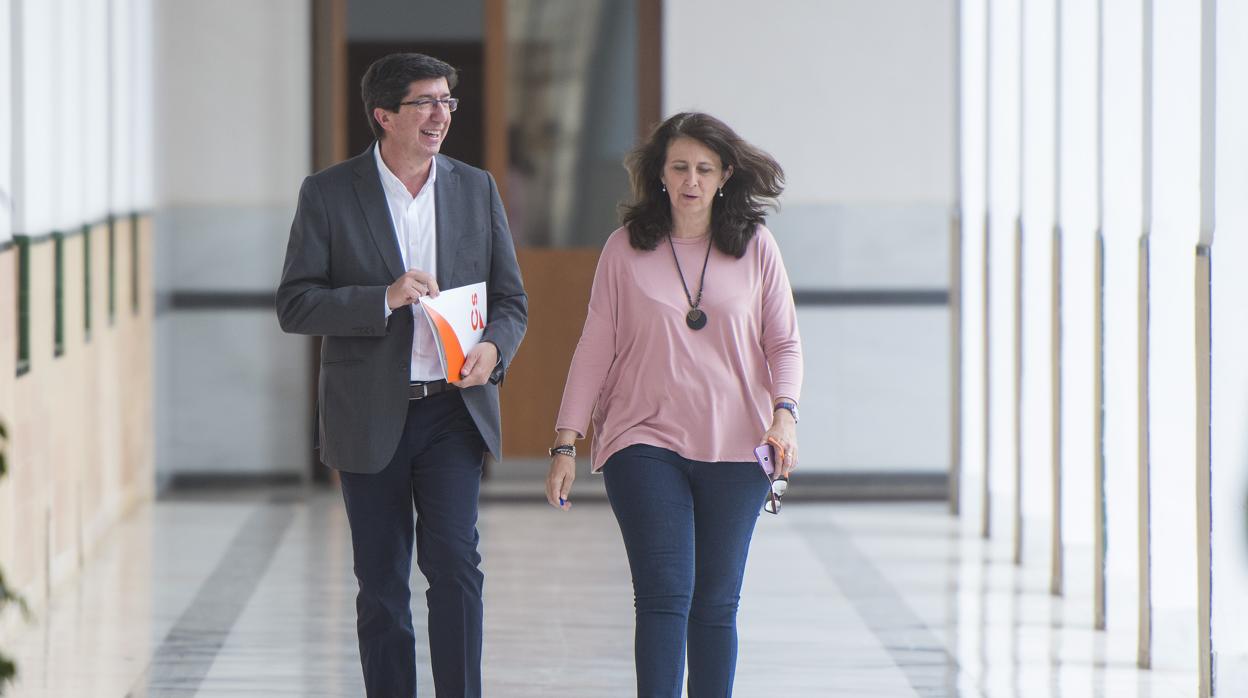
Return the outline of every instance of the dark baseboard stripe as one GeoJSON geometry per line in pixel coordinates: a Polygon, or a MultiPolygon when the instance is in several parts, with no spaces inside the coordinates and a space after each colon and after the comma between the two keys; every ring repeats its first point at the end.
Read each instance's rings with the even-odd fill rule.
{"type": "MultiPolygon", "coordinates": [[[[949,291],[937,289],[902,290],[898,289],[842,289],[838,290],[794,290],[795,303],[801,307],[933,307],[948,305],[949,291]]],[[[168,303],[160,306],[173,310],[271,310],[274,306],[274,293],[270,291],[259,292],[245,291],[175,291],[168,294],[168,303]]]]}
{"type": "MultiPolygon", "coordinates": [[[[789,491],[785,498],[785,502],[925,502],[948,501],[948,475],[940,472],[881,472],[803,473],[799,471],[793,477],[789,491]]],[[[528,504],[545,501],[539,483],[530,488],[509,482],[507,487],[484,487],[480,498],[483,503],[514,504],[528,504]]],[[[578,502],[606,502],[605,493],[587,488],[578,493],[578,502]]]]}
{"type": "Polygon", "coordinates": [[[173,494],[189,492],[223,492],[246,491],[253,492],[264,487],[283,487],[302,484],[303,480],[298,473],[233,473],[190,472],[174,474],[162,477],[164,491],[173,494]]]}
{"type": "Polygon", "coordinates": [[[168,294],[167,303],[160,303],[159,307],[175,311],[186,310],[192,311],[215,310],[273,310],[275,306],[275,291],[256,292],[244,291],[175,291],[168,294]]]}
{"type": "Polygon", "coordinates": [[[794,291],[795,304],[801,307],[818,306],[846,307],[850,306],[944,306],[949,304],[949,292],[944,289],[829,289],[825,290],[799,289],[794,291]]]}
{"type": "MultiPolygon", "coordinates": [[[[794,475],[786,502],[820,502],[843,501],[880,502],[913,501],[945,501],[948,493],[948,476],[940,472],[877,472],[803,473],[799,470],[794,475]]],[[[304,484],[298,473],[223,473],[197,472],[174,474],[162,477],[162,496],[167,495],[244,492],[255,493],[267,487],[280,488],[304,484]]],[[[487,486],[482,492],[481,501],[492,503],[530,503],[543,500],[540,487],[506,486],[492,490],[487,486]]],[[[578,501],[606,499],[589,488],[581,492],[578,501]]]]}

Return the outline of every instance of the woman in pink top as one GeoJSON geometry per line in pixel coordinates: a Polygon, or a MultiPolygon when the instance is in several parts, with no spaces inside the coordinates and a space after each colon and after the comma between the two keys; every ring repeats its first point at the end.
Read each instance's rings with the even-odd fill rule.
{"type": "Polygon", "coordinates": [[[551,505],[566,511],[575,471],[575,441],[594,428],[590,468],[603,473],[609,500],[621,530],[632,572],[636,613],[635,652],[638,696],[679,697],[687,652],[689,698],[730,696],[737,654],[736,614],[748,547],[770,481],[754,458],[754,448],[771,441],[783,452],[774,476],[784,479],[797,463],[796,418],[802,371],[801,350],[791,289],[775,239],[764,225],[764,213],[782,191],[783,171],[770,156],[742,140],[723,122],[702,113],[681,113],[665,121],[628,158],[634,202],[622,208],[623,226],[609,237],[598,263],[585,325],[571,365],[558,418],[546,493],[551,505]]]}

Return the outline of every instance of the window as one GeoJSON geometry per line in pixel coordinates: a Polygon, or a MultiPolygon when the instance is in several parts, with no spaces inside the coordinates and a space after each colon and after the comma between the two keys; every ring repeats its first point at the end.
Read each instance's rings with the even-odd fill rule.
{"type": "Polygon", "coordinates": [[[108,222],[107,254],[108,294],[108,318],[110,325],[115,321],[116,313],[116,221],[115,217],[110,216],[108,222]]]}
{"type": "Polygon", "coordinates": [[[65,352],[64,297],[64,234],[57,232],[52,235],[54,250],[54,356],[60,357],[65,352]]]}
{"type": "Polygon", "coordinates": [[[93,317],[92,310],[93,306],[92,301],[92,230],[90,224],[84,224],[82,232],[83,243],[84,315],[84,324],[85,340],[90,341],[93,317]]]}
{"type": "Polygon", "coordinates": [[[140,287],[141,283],[140,272],[140,215],[136,212],[131,214],[130,243],[131,306],[133,314],[138,315],[140,311],[140,287]]]}
{"type": "Polygon", "coordinates": [[[30,302],[31,287],[30,260],[30,247],[31,241],[28,236],[14,236],[14,240],[17,250],[18,259],[17,290],[17,375],[21,376],[30,370],[30,302]]]}

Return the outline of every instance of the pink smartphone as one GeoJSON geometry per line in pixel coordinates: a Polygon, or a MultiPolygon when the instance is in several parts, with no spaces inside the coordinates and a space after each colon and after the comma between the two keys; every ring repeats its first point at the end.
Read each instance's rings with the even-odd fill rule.
{"type": "Polygon", "coordinates": [[[757,447],[754,451],[758,464],[769,477],[774,474],[774,447],[769,443],[757,447]]]}

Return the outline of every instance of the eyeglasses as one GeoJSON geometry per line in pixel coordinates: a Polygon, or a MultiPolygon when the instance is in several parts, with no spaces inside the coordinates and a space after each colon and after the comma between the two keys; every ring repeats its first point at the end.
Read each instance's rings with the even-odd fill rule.
{"type": "Polygon", "coordinates": [[[457,110],[459,99],[452,97],[439,99],[429,98],[422,98],[410,101],[404,101],[399,103],[399,108],[405,105],[410,105],[415,107],[417,111],[423,114],[431,113],[436,105],[445,106],[448,112],[453,112],[457,110]]]}
{"type": "Polygon", "coordinates": [[[788,482],[788,478],[782,477],[771,481],[768,495],[768,499],[764,504],[764,511],[771,514],[778,514],[781,508],[782,498],[787,493],[788,482]]]}

